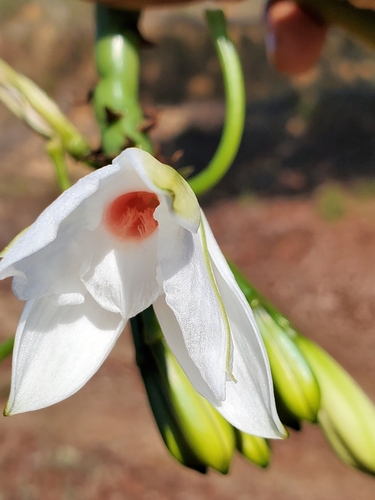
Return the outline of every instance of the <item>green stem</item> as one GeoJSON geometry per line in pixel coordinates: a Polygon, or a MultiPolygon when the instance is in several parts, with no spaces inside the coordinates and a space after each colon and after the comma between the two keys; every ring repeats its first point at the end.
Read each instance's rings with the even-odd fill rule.
{"type": "Polygon", "coordinates": [[[46,148],[49,155],[55,167],[56,174],[58,183],[61,191],[65,191],[67,189],[71,186],[71,182],[68,174],[67,167],[65,159],[65,151],[63,146],[60,140],[56,138],[49,141],[46,148]]]}
{"type": "Polygon", "coordinates": [[[355,7],[346,1],[340,0],[296,0],[300,5],[306,7],[311,11],[315,11],[326,23],[338,26],[342,28],[363,42],[371,48],[375,50],[375,11],[366,9],[360,9],[355,7]]]}
{"type": "Polygon", "coordinates": [[[139,102],[138,88],[139,84],[140,61],[139,54],[141,39],[137,27],[139,13],[113,9],[97,4],[96,9],[96,20],[97,32],[95,53],[98,73],[101,79],[94,92],[94,106],[101,133],[103,153],[111,158],[129,146],[136,146],[152,153],[152,145],[146,133],[144,133],[145,121],[139,102]]]}
{"type": "Polygon", "coordinates": [[[237,153],[242,138],[245,120],[245,108],[246,104],[244,82],[240,60],[234,45],[227,34],[225,18],[223,12],[219,10],[207,11],[206,15],[211,34],[214,40],[220,61],[223,75],[225,91],[226,107],[226,118],[219,146],[214,156],[206,168],[201,172],[189,180],[190,185],[197,195],[201,195],[210,189],[219,182],[229,169],[237,153]]]}
{"type": "Polygon", "coordinates": [[[11,339],[8,339],[1,344],[0,345],[0,362],[1,362],[6,358],[12,354],[14,343],[14,338],[9,338],[11,339]]]}

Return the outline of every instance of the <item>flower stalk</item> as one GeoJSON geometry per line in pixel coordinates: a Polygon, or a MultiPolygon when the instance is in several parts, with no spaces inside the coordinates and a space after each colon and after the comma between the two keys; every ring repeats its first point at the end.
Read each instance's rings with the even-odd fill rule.
{"type": "Polygon", "coordinates": [[[65,151],[62,143],[60,139],[56,137],[48,142],[46,146],[46,150],[55,167],[56,175],[59,186],[62,192],[71,186],[71,182],[69,176],[65,156],[65,151]]]}
{"type": "Polygon", "coordinates": [[[152,153],[152,144],[147,134],[144,130],[145,119],[140,106],[138,93],[139,83],[141,38],[137,26],[140,12],[113,9],[101,4],[96,4],[96,38],[95,59],[100,80],[93,93],[93,103],[101,134],[101,144],[102,152],[110,160],[127,147],[135,146],[152,153]]]}
{"type": "Polygon", "coordinates": [[[212,159],[205,169],[190,179],[189,183],[194,191],[198,196],[203,194],[214,187],[224,176],[228,171],[231,166],[240,146],[244,128],[246,104],[244,78],[242,72],[241,63],[237,51],[227,32],[226,22],[224,14],[221,10],[208,10],[206,13],[206,18],[219,58],[223,75],[225,92],[226,116],[223,130],[219,145],[212,159]]]}

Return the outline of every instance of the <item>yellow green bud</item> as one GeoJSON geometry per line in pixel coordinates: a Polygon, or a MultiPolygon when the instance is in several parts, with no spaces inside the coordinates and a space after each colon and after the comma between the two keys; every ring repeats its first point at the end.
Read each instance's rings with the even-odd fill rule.
{"type": "Polygon", "coordinates": [[[320,347],[313,342],[302,336],[298,335],[293,339],[309,363],[318,381],[321,391],[321,409],[319,413],[319,422],[334,449],[345,462],[371,474],[375,474],[375,407],[371,401],[358,385],[340,365],[320,347]]]}

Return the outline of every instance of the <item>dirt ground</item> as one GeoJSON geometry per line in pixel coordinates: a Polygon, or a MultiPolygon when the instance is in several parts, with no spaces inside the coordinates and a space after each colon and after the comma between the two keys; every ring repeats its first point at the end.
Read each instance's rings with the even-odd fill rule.
{"type": "MultiPolygon", "coordinates": [[[[333,38],[321,66],[304,81],[289,82],[272,73],[265,62],[259,28],[249,25],[234,32],[243,48],[254,48],[246,69],[260,68],[246,79],[250,93],[245,140],[231,174],[203,201],[208,219],[225,254],[237,264],[264,295],[288,316],[299,330],[326,348],[355,378],[375,402],[375,202],[373,174],[375,117],[373,111],[375,74],[373,57],[347,42],[333,38]]],[[[263,471],[237,456],[227,477],[214,472],[204,476],[181,467],[169,456],[155,427],[135,364],[129,332],[125,331],[106,363],[81,391],[62,403],[40,411],[0,420],[0,500],[286,500],[373,500],[375,492],[375,479],[343,465],[330,450],[318,428],[308,425],[284,442],[272,443],[272,464],[263,471]]],[[[77,126],[95,143],[98,137],[89,106],[82,101],[95,80],[92,58],[89,8],[62,2],[59,13],[37,2],[21,4],[4,18],[0,36],[0,55],[50,90],[77,126]],[[38,55],[39,69],[30,63],[31,57],[38,55]],[[59,17],[58,29],[52,30],[54,16],[59,17]],[[54,60],[50,75],[45,68],[54,60]]],[[[153,55],[146,55],[142,92],[148,104],[162,103],[164,110],[153,138],[161,142],[165,155],[179,148],[185,149],[184,164],[203,165],[218,138],[223,115],[219,86],[214,88],[216,66],[201,57],[201,68],[186,77],[183,88],[175,81],[179,94],[162,86],[171,81],[163,65],[190,53],[185,47],[196,41],[195,30],[202,26],[194,20],[191,28],[183,32],[177,55],[165,49],[173,45],[162,38],[153,55]]],[[[37,217],[40,212],[58,193],[53,172],[44,154],[43,142],[0,107],[0,247],[37,217]]],[[[9,280],[0,283],[0,340],[8,337],[15,331],[22,305],[11,294],[9,280]]],[[[11,364],[8,359],[0,368],[0,407],[8,397],[11,364]]],[[[163,24],[149,21],[150,33],[157,34],[163,24]]],[[[84,168],[71,164],[73,178],[84,174],[84,168]]],[[[169,23],[169,34],[178,29],[177,24],[169,23]]]]}

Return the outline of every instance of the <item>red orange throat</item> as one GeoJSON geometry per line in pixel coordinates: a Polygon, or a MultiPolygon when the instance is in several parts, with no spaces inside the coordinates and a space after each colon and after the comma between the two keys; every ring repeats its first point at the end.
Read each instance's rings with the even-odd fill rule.
{"type": "Polygon", "coordinates": [[[153,233],[159,224],[153,217],[155,209],[160,203],[158,198],[154,193],[143,191],[137,191],[121,195],[111,202],[105,210],[104,215],[104,221],[107,228],[116,238],[123,240],[135,240],[140,241],[145,239],[153,233]]]}

